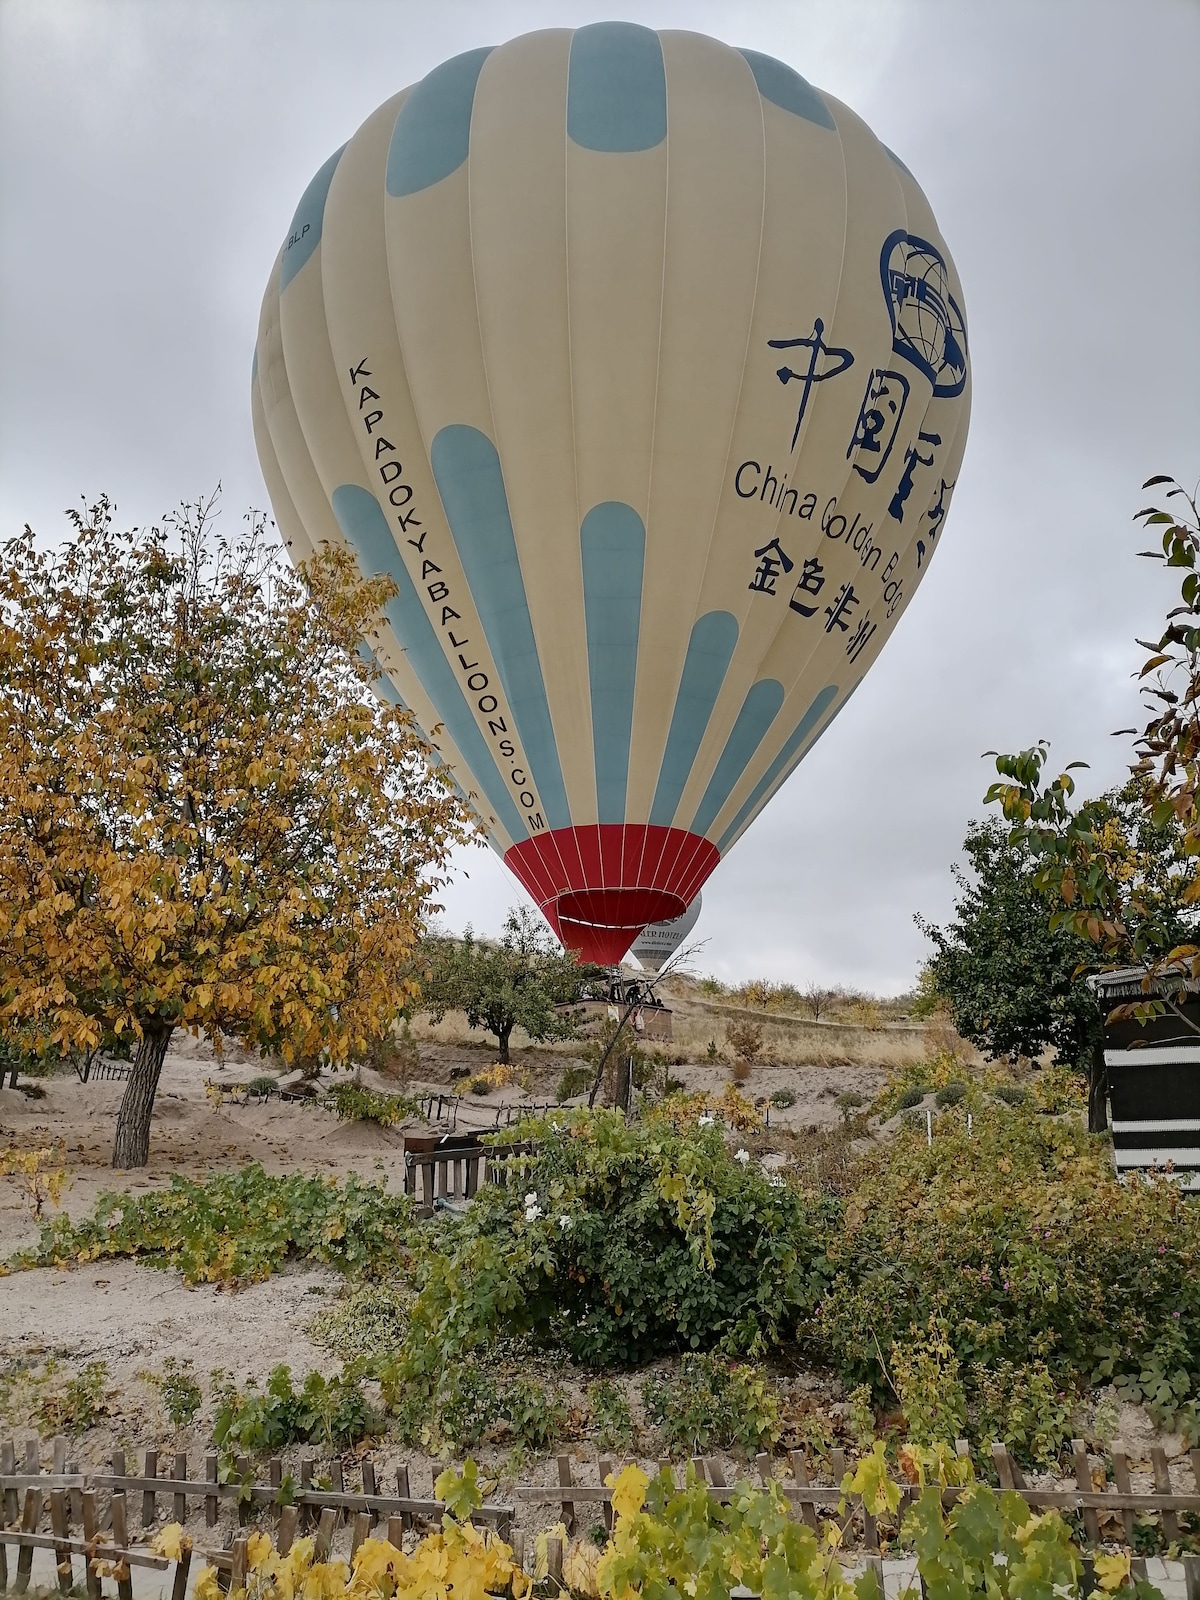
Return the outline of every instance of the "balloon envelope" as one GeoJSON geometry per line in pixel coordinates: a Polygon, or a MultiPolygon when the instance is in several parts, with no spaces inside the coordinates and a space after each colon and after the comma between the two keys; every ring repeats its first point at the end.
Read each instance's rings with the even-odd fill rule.
{"type": "Polygon", "coordinates": [[[845,704],[896,625],[936,551],[965,445],[969,404],[967,339],[958,279],[927,202],[910,173],[850,110],[777,60],[703,37],[620,22],[536,33],[455,57],[380,107],[309,183],[270,276],[261,318],[252,385],[256,441],[277,520],[298,559],[327,539],[350,546],[365,573],[390,573],[398,590],[370,643],[386,673],[380,689],[407,705],[483,818],[492,842],[569,947],[615,962],[647,923],[676,917],[845,704]]]}
{"type": "Polygon", "coordinates": [[[673,919],[649,924],[634,940],[630,952],[642,966],[652,972],[657,972],[682,944],[695,926],[701,910],[702,895],[698,894],[691,905],[679,916],[673,919]]]}

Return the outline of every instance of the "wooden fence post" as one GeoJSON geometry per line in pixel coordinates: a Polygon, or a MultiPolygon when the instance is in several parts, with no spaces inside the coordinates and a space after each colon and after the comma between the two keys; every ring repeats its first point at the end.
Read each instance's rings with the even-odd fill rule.
{"type": "MultiPolygon", "coordinates": [[[[1085,1444],[1082,1440],[1074,1439],[1072,1443],[1073,1459],[1077,1491],[1082,1494],[1090,1494],[1093,1490],[1090,1465],[1085,1444]]],[[[1083,1513],[1086,1536],[1092,1547],[1100,1543],[1100,1532],[1098,1514],[1094,1507],[1084,1507],[1083,1513]]],[[[1088,1588],[1087,1593],[1091,1592],[1093,1585],[1088,1588]]]]}
{"type": "MultiPolygon", "coordinates": [[[[83,1530],[84,1538],[89,1547],[93,1546],[99,1531],[96,1504],[95,1491],[85,1490],[83,1496],[83,1530]]],[[[102,1588],[100,1578],[95,1569],[94,1559],[90,1549],[85,1559],[85,1582],[89,1600],[101,1600],[102,1588]]]]}
{"type": "MultiPolygon", "coordinates": [[[[571,1463],[569,1456],[562,1454],[557,1457],[559,1485],[568,1489],[573,1486],[571,1463]]],[[[561,1500],[561,1512],[564,1525],[569,1534],[575,1532],[575,1501],[564,1495],[561,1500]]],[[[561,1570],[561,1548],[560,1550],[560,1572],[561,1570]]]]}
{"type": "MultiPolygon", "coordinates": [[[[153,1490],[144,1490],[142,1499],[141,1524],[143,1529],[151,1528],[157,1519],[156,1495],[153,1490]]],[[[158,1450],[146,1450],[144,1456],[144,1477],[149,1478],[158,1478],[158,1450]]]]}
{"type": "MultiPolygon", "coordinates": [[[[218,1518],[218,1496],[214,1493],[205,1496],[205,1512],[206,1526],[211,1527],[216,1525],[218,1518]]],[[[207,1482],[216,1485],[219,1480],[219,1463],[217,1454],[208,1454],[205,1459],[205,1477],[207,1482]]]]}

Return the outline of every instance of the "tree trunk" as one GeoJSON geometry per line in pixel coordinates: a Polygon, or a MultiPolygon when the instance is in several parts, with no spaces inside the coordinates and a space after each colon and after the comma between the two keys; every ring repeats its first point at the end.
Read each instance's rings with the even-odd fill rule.
{"type": "Polygon", "coordinates": [[[152,1112],[165,1053],[174,1030],[174,1024],[155,1019],[145,1023],[116,1122],[112,1166],[118,1170],[145,1166],[148,1161],[152,1112]]]}
{"type": "Polygon", "coordinates": [[[1088,1131],[1092,1133],[1104,1133],[1108,1128],[1107,1113],[1108,1076],[1103,1044],[1099,1043],[1093,1046],[1088,1075],[1088,1131]]]}
{"type": "Polygon", "coordinates": [[[497,1061],[507,1065],[510,1061],[509,1048],[509,1042],[513,1024],[509,1024],[506,1028],[496,1028],[498,1043],[497,1061]]]}

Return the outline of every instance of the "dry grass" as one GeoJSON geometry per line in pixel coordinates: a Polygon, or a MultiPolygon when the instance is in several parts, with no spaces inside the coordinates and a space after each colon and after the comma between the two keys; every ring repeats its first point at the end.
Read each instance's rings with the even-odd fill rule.
{"type": "MultiPolygon", "coordinates": [[[[871,1066],[892,1070],[928,1059],[940,1047],[942,1029],[935,1043],[927,1029],[901,1026],[875,1030],[837,1024],[813,1024],[794,1019],[756,1019],[763,1035],[757,1061],[788,1066],[871,1066]]],[[[710,1040],[727,1060],[736,1053],[726,1038],[729,1024],[744,1020],[739,1012],[725,1006],[675,1011],[672,1051],[686,1061],[704,1062],[710,1040]]],[[[975,1058],[975,1052],[961,1041],[957,1053],[969,1062],[975,1058]]]]}

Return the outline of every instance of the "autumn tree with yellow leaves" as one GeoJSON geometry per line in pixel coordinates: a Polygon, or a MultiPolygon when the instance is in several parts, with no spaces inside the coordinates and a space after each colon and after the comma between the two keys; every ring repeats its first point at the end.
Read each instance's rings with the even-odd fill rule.
{"type": "Polygon", "coordinates": [[[0,586],[0,1031],[19,1029],[43,1050],[69,1054],[114,1036],[135,1041],[133,1067],[117,1118],[113,1166],[146,1165],[154,1100],[165,1052],[176,1029],[234,1038],[291,1059],[323,1055],[337,1064],[387,1032],[416,990],[409,959],[445,874],[449,849],[475,831],[471,815],[405,711],[371,691],[379,668],[359,651],[394,590],[389,578],[362,580],[345,552],[326,548],[294,574],[263,519],[252,515],[237,539],[216,536],[213,500],[185,507],[161,527],[119,532],[107,499],[71,514],[72,534],[59,549],[43,550],[29,531],[5,544],[0,586]]]}

